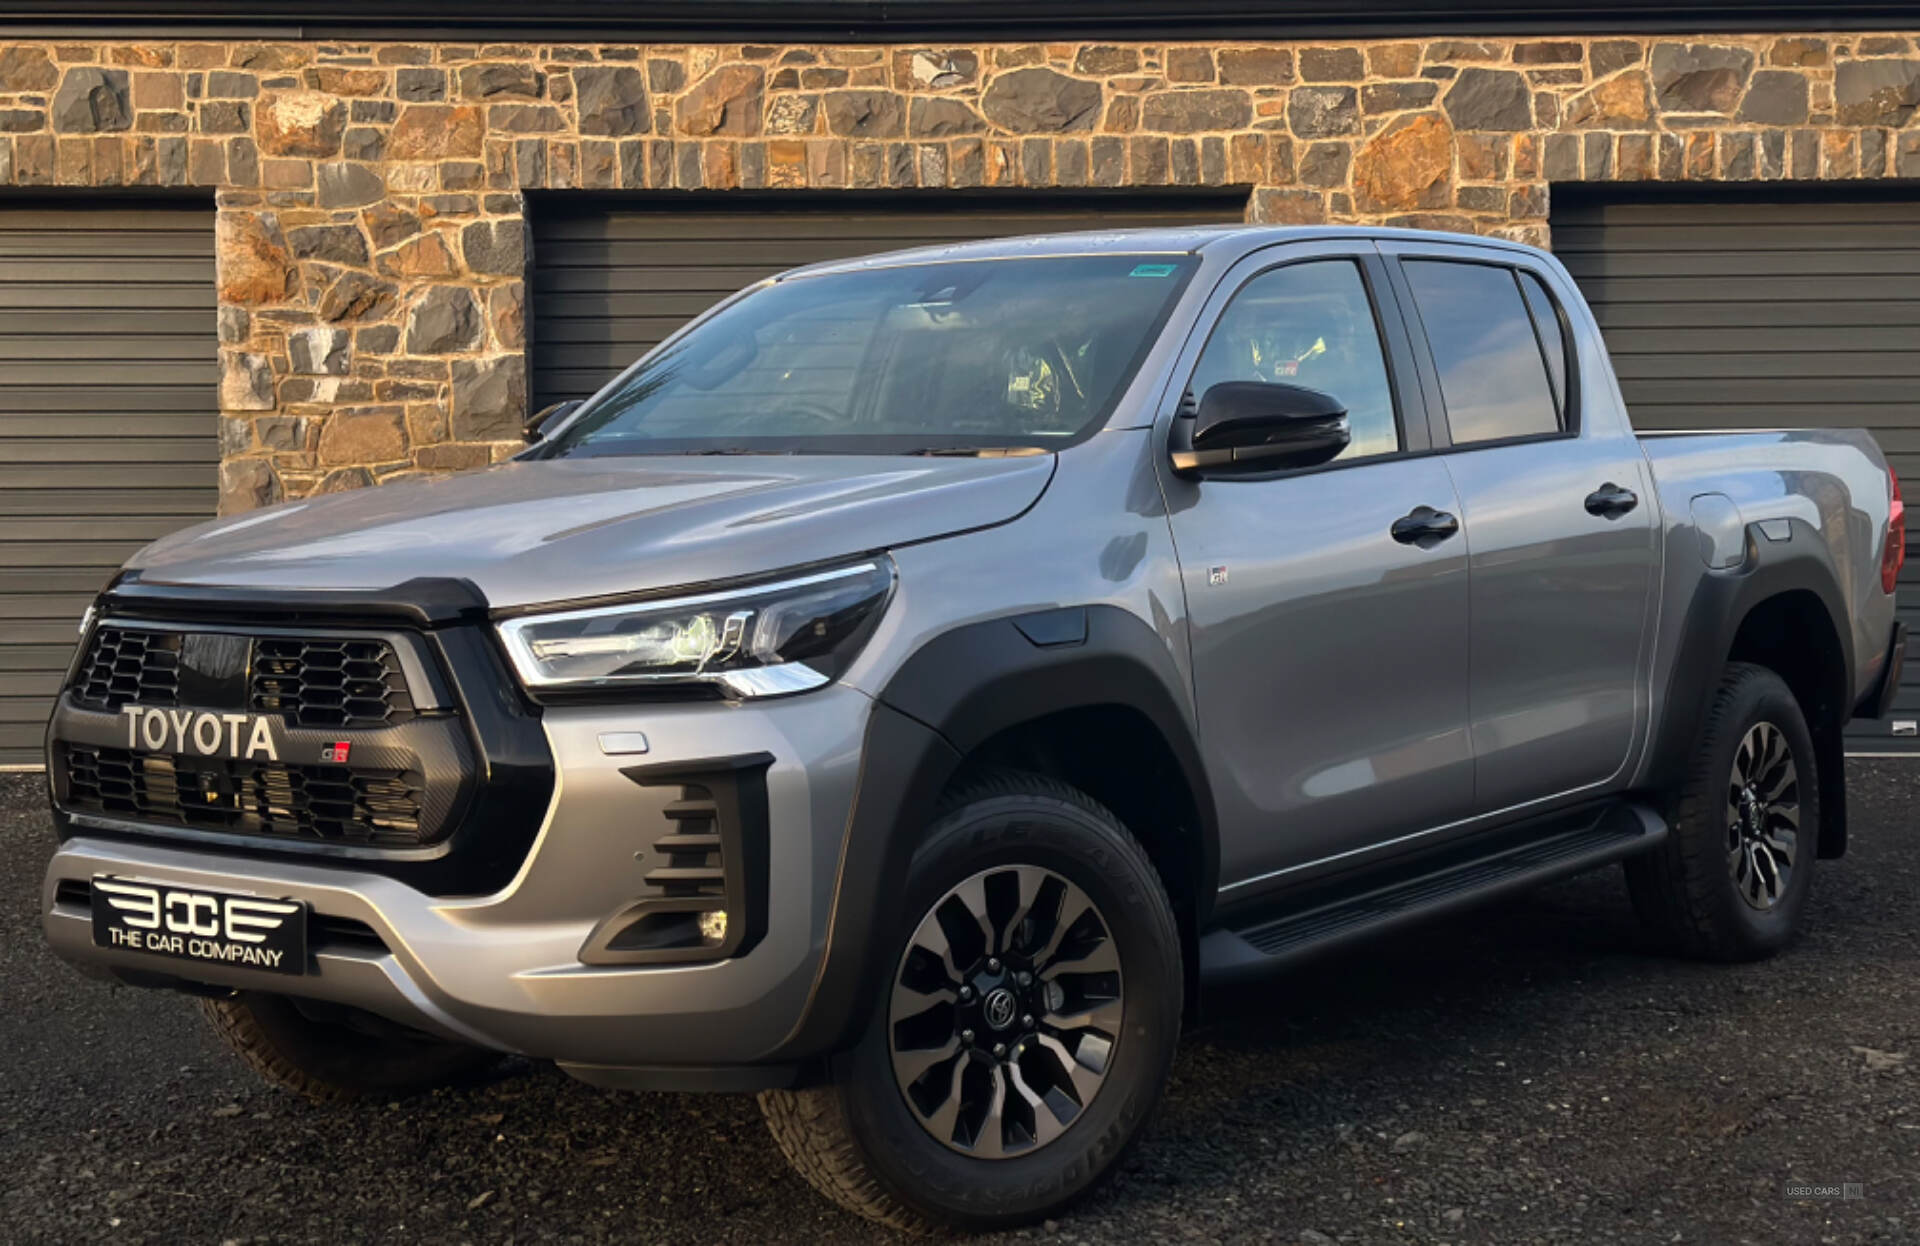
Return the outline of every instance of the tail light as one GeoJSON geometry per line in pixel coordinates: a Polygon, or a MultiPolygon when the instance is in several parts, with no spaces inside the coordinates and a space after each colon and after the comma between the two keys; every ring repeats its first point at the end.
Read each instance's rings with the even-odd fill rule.
{"type": "Polygon", "coordinates": [[[1887,535],[1883,547],[1880,572],[1883,591],[1893,595],[1906,555],[1906,539],[1903,497],[1897,475],[1890,466],[1888,472],[1891,492],[1887,535]]]}

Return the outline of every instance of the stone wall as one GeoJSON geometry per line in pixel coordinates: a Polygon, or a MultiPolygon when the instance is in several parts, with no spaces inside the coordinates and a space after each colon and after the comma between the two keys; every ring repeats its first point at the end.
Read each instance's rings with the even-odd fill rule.
{"type": "Polygon", "coordinates": [[[52,42],[0,44],[0,185],[202,187],[216,190],[223,509],[482,464],[512,452],[527,401],[524,189],[907,189],[1247,186],[1249,220],[1291,223],[1356,221],[1475,231],[1546,244],[1549,185],[1556,182],[1920,178],[1920,56],[1907,33],[1792,36],[1242,43],[1209,45],[1035,44],[905,47],[52,42]]]}

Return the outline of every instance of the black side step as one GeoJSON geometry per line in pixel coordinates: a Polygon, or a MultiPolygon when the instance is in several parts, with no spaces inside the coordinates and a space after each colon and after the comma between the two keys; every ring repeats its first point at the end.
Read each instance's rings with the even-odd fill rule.
{"type": "Polygon", "coordinates": [[[1382,883],[1377,875],[1357,881],[1345,895],[1321,893],[1301,901],[1303,907],[1243,926],[1212,931],[1201,939],[1198,950],[1201,979],[1210,983],[1251,976],[1294,963],[1316,953],[1602,865],[1650,848],[1664,839],[1669,829],[1658,813],[1641,804],[1622,801],[1582,819],[1577,825],[1464,860],[1454,859],[1431,870],[1382,883]]]}

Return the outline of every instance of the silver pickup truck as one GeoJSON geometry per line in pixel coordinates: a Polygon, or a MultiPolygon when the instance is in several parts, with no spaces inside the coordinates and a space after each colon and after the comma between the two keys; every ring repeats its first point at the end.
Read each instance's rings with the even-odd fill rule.
{"type": "Polygon", "coordinates": [[[46,742],[58,847],[44,881],[45,933],[60,956],[121,981],[198,993],[219,1031],[265,1077],[316,1099],[420,1090],[519,1052],[606,1087],[757,1091],[778,1144],[810,1182],[847,1207],[901,1228],[1009,1226],[1055,1212],[1108,1174],[1156,1103],[1199,989],[1557,876],[1618,861],[1651,932],[1678,953],[1732,961],[1775,953],[1794,935],[1817,863],[1846,849],[1842,725],[1882,710],[1905,653],[1892,595],[1905,553],[1900,486],[1865,433],[1816,430],[1636,437],[1591,315],[1558,262],[1503,241],[1385,230],[1237,228],[1072,234],[912,251],[811,267],[755,285],[689,324],[590,398],[536,415],[518,459],[485,472],[297,501],[190,529],[141,551],[90,609],[46,742]]]}

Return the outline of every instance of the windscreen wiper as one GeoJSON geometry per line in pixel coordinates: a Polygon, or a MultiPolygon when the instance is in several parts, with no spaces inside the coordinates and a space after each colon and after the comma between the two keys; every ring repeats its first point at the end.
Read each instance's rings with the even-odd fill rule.
{"type": "Polygon", "coordinates": [[[901,452],[908,455],[930,457],[974,457],[987,458],[1010,457],[1024,457],[1050,453],[1044,446],[997,446],[961,447],[922,447],[901,452]]]}

